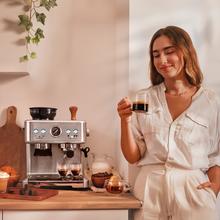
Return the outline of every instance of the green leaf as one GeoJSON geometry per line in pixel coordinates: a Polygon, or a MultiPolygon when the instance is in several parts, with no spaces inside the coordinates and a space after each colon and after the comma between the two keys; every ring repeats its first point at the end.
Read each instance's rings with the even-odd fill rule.
{"type": "Polygon", "coordinates": [[[30,56],[33,60],[34,59],[37,57],[35,52],[31,52],[30,56]]]}
{"type": "Polygon", "coordinates": [[[39,28],[38,28],[35,33],[35,37],[36,36],[40,38],[44,38],[43,30],[39,28]]]}
{"type": "Polygon", "coordinates": [[[41,0],[40,6],[41,6],[45,7],[48,11],[52,8],[56,6],[57,6],[56,0],[41,0]]]}
{"type": "Polygon", "coordinates": [[[40,39],[44,38],[43,30],[39,28],[38,28],[35,33],[33,38],[31,38],[31,42],[34,44],[38,44],[40,41],[40,39]]]}
{"type": "Polygon", "coordinates": [[[44,26],[45,22],[46,16],[44,13],[40,13],[36,12],[36,19],[37,21],[42,23],[44,26]]]}
{"type": "Polygon", "coordinates": [[[57,6],[57,5],[56,1],[58,0],[49,0],[50,4],[50,5],[52,8],[56,6],[57,6]]]}
{"type": "Polygon", "coordinates": [[[29,44],[31,40],[31,37],[30,36],[26,36],[25,38],[27,43],[29,44]]]}
{"type": "Polygon", "coordinates": [[[25,62],[29,60],[28,55],[25,55],[19,58],[20,63],[21,62],[25,62]]]}
{"type": "Polygon", "coordinates": [[[30,19],[27,15],[20,15],[18,16],[20,21],[19,24],[19,25],[24,26],[27,31],[31,30],[30,29],[33,25],[30,19]]]}
{"type": "Polygon", "coordinates": [[[32,38],[31,41],[32,43],[37,45],[40,41],[40,38],[37,36],[36,36],[32,38]]]}

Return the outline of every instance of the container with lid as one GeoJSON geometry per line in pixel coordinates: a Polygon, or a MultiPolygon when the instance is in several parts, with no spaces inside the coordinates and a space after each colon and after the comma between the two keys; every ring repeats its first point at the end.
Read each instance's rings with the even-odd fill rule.
{"type": "Polygon", "coordinates": [[[0,193],[5,193],[7,189],[8,180],[9,178],[9,174],[5,173],[7,172],[0,171],[0,193]]]}
{"type": "Polygon", "coordinates": [[[92,169],[92,174],[102,173],[106,173],[111,174],[112,172],[112,167],[110,163],[111,157],[107,155],[98,155],[92,154],[93,158],[92,169]]]}
{"type": "Polygon", "coordinates": [[[112,175],[109,180],[106,180],[105,183],[105,187],[107,192],[115,194],[119,194],[123,192],[131,192],[131,187],[129,183],[121,178],[119,175],[112,175]]]}

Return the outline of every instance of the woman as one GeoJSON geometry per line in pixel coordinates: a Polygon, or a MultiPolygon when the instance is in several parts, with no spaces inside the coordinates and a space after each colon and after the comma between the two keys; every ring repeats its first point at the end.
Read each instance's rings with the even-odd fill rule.
{"type": "Polygon", "coordinates": [[[201,85],[203,78],[198,62],[196,53],[189,35],[181,28],[174,26],[168,26],[157,31],[153,36],[151,41],[149,50],[150,54],[150,73],[152,86],[145,91],[149,99],[149,105],[148,112],[144,113],[132,112],[132,103],[127,97],[122,99],[118,104],[118,112],[121,119],[121,146],[123,154],[129,163],[135,163],[141,167],[134,188],[134,193],[143,203],[143,208],[135,213],[135,219],[140,220],[165,220],[169,219],[176,220],[212,220],[217,219],[216,212],[216,198],[220,188],[220,106],[215,94],[201,85]]]}

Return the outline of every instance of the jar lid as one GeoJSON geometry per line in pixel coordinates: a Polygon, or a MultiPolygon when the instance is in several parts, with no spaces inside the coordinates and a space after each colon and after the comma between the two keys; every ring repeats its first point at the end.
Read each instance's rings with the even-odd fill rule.
{"type": "Polygon", "coordinates": [[[113,183],[117,182],[120,182],[121,181],[121,177],[117,175],[113,175],[110,179],[109,182],[115,182],[113,183]]]}

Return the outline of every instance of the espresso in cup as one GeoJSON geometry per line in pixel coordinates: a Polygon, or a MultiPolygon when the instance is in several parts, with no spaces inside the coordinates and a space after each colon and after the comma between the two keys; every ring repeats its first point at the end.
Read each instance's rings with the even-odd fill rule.
{"type": "Polygon", "coordinates": [[[133,102],[132,107],[132,111],[143,112],[147,112],[148,110],[148,104],[144,102],[139,101],[137,102],[133,102]]]}
{"type": "Polygon", "coordinates": [[[64,169],[58,169],[58,172],[60,176],[65,177],[67,174],[68,170],[64,169]]]}
{"type": "Polygon", "coordinates": [[[135,94],[135,97],[132,98],[132,111],[139,112],[139,113],[143,112],[143,113],[148,111],[149,109],[149,105],[150,99],[149,94],[144,90],[142,90],[135,94]]]}
{"type": "Polygon", "coordinates": [[[76,169],[71,169],[72,175],[74,176],[78,176],[80,174],[80,170],[76,169]]]}
{"type": "Polygon", "coordinates": [[[73,176],[78,176],[80,174],[81,168],[81,164],[71,164],[70,167],[71,171],[73,176]]]}

